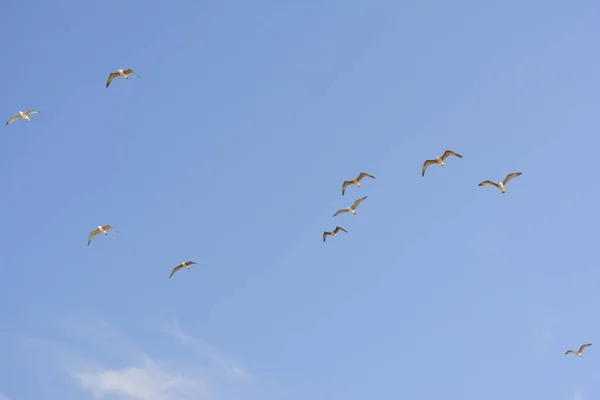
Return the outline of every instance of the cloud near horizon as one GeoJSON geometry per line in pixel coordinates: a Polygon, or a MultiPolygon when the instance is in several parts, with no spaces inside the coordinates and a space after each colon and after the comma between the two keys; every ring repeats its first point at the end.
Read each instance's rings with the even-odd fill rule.
{"type": "MultiPolygon", "coordinates": [[[[183,345],[193,350],[184,352],[189,356],[167,359],[154,356],[142,350],[127,336],[118,331],[105,321],[98,320],[68,322],[64,327],[64,331],[68,332],[69,339],[58,346],[55,342],[34,340],[52,354],[53,364],[66,373],[73,383],[96,399],[175,400],[218,400],[231,397],[241,398],[238,394],[244,393],[243,398],[250,398],[246,384],[251,380],[249,375],[239,363],[231,360],[206,342],[183,331],[176,320],[166,330],[171,338],[175,339],[175,344],[183,345]]],[[[10,400],[1,395],[0,400],[10,400]]]]}

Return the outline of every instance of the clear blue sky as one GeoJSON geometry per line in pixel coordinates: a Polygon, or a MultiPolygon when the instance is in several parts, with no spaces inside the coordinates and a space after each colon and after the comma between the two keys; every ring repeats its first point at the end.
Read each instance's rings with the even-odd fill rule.
{"type": "Polygon", "coordinates": [[[0,38],[3,47],[1,113],[3,122],[20,110],[39,109],[40,113],[0,128],[0,261],[4,273],[0,285],[0,399],[270,400],[441,400],[597,400],[600,396],[600,348],[598,239],[600,63],[598,49],[600,5],[594,1],[463,1],[455,2],[345,1],[151,2],[147,1],[53,2],[35,0],[3,4],[0,38]],[[421,178],[422,161],[441,154],[449,148],[465,156],[429,169],[421,178]],[[508,193],[476,185],[486,178],[497,181],[513,170],[524,174],[507,185],[508,193]],[[377,177],[341,196],[341,183],[363,171],[377,177]],[[108,89],[104,87],[109,72],[132,67],[142,80],[116,78],[108,89]],[[98,225],[111,224],[121,232],[96,237],[88,248],[87,234],[98,225]],[[367,194],[355,216],[331,214],[367,194]],[[201,263],[168,279],[171,268],[188,259],[201,263]],[[581,359],[563,352],[587,342],[594,343],[581,359]],[[322,233],[338,225],[349,231],[322,243],[322,233]]]}

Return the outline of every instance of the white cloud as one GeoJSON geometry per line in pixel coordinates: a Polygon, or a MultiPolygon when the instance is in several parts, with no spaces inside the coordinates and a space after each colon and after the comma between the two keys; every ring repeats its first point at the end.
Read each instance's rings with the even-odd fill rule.
{"type": "Polygon", "coordinates": [[[121,368],[111,368],[89,370],[84,372],[76,372],[72,374],[82,388],[89,390],[96,399],[112,394],[118,395],[137,400],[180,400],[195,399],[199,400],[212,398],[207,385],[197,378],[187,377],[176,371],[170,371],[152,360],[148,359],[140,366],[132,366],[121,368]]]}
{"type": "MultiPolygon", "coordinates": [[[[168,346],[174,346],[174,351],[164,350],[164,341],[157,340],[157,349],[174,358],[165,359],[139,347],[131,338],[120,332],[105,321],[93,320],[71,320],[61,326],[62,336],[66,336],[64,341],[32,338],[24,339],[27,347],[35,352],[37,357],[46,356],[54,367],[67,376],[71,382],[91,395],[94,399],[115,398],[126,400],[216,400],[228,398],[265,398],[261,395],[253,396],[248,375],[239,363],[235,362],[211,345],[184,332],[176,321],[170,326],[169,333],[177,339],[168,346]],[[191,347],[194,351],[177,352],[176,347],[182,344],[191,347]],[[177,357],[170,354],[180,354],[177,357]]],[[[0,400],[9,400],[1,395],[0,400]]]]}

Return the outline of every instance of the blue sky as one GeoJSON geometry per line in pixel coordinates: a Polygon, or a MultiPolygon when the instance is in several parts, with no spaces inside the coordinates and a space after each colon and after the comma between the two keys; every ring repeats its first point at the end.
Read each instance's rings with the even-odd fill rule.
{"type": "Polygon", "coordinates": [[[15,1],[4,6],[0,37],[5,53],[0,69],[4,78],[0,108],[6,120],[19,110],[38,109],[42,112],[4,127],[0,147],[0,261],[5,271],[0,286],[0,399],[274,400],[519,399],[593,400],[599,397],[600,348],[590,347],[582,359],[563,353],[584,343],[600,343],[597,243],[599,181],[597,167],[600,92],[600,56],[597,51],[599,3],[591,1],[421,2],[324,0],[320,1],[187,2],[184,8],[164,2],[34,2],[25,7],[15,1]],[[445,167],[431,166],[422,179],[421,163],[447,149],[458,151],[464,159],[449,159],[445,167]],[[508,193],[476,185],[484,179],[500,180],[515,170],[524,174],[507,185],[508,193]],[[377,177],[341,195],[341,184],[363,170],[377,177]],[[105,89],[107,75],[119,68],[134,68],[142,79],[117,79],[105,89]],[[111,224],[121,232],[98,236],[86,247],[88,232],[100,224],[111,224]],[[331,214],[367,194],[355,216],[331,214]],[[188,259],[200,263],[167,279],[172,267],[188,259]],[[349,231],[322,243],[322,233],[339,225],[349,231]]]}

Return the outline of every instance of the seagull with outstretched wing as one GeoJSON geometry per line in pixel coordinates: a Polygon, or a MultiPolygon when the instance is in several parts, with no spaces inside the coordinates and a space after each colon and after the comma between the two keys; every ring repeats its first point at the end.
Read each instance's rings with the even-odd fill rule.
{"type": "Polygon", "coordinates": [[[347,234],[347,230],[339,226],[335,226],[337,227],[333,230],[335,231],[327,232],[327,231],[323,233],[323,242],[325,242],[328,235],[334,236],[338,236],[337,235],[340,230],[346,232],[347,234]]]}
{"type": "Polygon", "coordinates": [[[592,345],[590,342],[589,344],[585,344],[581,345],[578,351],[568,350],[565,353],[565,355],[570,354],[574,354],[580,357],[582,357],[582,351],[587,347],[591,346],[592,345]]]}
{"type": "Polygon", "coordinates": [[[98,227],[94,230],[90,232],[88,240],[88,247],[91,242],[92,238],[96,235],[100,233],[102,233],[107,236],[108,232],[107,231],[111,229],[116,231],[117,232],[118,232],[115,228],[110,225],[106,224],[108,225],[100,226],[96,226],[98,227]]]}
{"type": "Polygon", "coordinates": [[[364,172],[361,172],[358,177],[354,178],[350,180],[346,181],[343,182],[342,191],[342,195],[344,195],[347,186],[353,184],[359,187],[361,186],[360,182],[364,177],[368,177],[374,179],[375,179],[375,177],[371,175],[364,172]]]}
{"type": "Polygon", "coordinates": [[[354,202],[353,205],[344,209],[341,209],[339,210],[333,215],[334,217],[340,214],[349,212],[355,215],[356,215],[356,211],[355,210],[360,203],[368,197],[369,196],[365,196],[365,197],[359,199],[354,202]]]}
{"type": "Polygon", "coordinates": [[[498,188],[501,192],[502,194],[506,193],[505,185],[512,179],[521,175],[523,173],[519,172],[515,172],[507,175],[504,181],[498,182],[497,183],[492,181],[488,180],[482,182],[477,186],[492,186],[498,188]]]}
{"type": "Polygon", "coordinates": [[[189,266],[197,263],[193,261],[186,261],[188,262],[183,262],[174,268],[171,273],[169,277],[169,279],[178,271],[183,268],[184,268],[188,270],[191,268],[189,266]]]}
{"type": "Polygon", "coordinates": [[[5,125],[7,125],[15,121],[16,120],[21,118],[30,121],[29,115],[39,113],[39,112],[40,111],[31,109],[24,112],[20,111],[15,115],[10,118],[6,123],[5,125]]]}
{"type": "Polygon", "coordinates": [[[115,72],[110,73],[106,84],[106,88],[108,88],[111,83],[113,79],[119,76],[123,77],[128,80],[129,79],[128,75],[132,74],[136,75],[139,79],[141,79],[137,73],[133,71],[134,70],[130,68],[125,70],[119,69],[115,72]]]}
{"type": "Polygon", "coordinates": [[[450,150],[446,150],[441,157],[437,157],[434,159],[426,160],[423,165],[422,170],[422,175],[423,177],[428,166],[433,164],[437,164],[443,167],[445,164],[445,159],[451,155],[459,158],[463,158],[462,156],[455,152],[450,150]]]}

